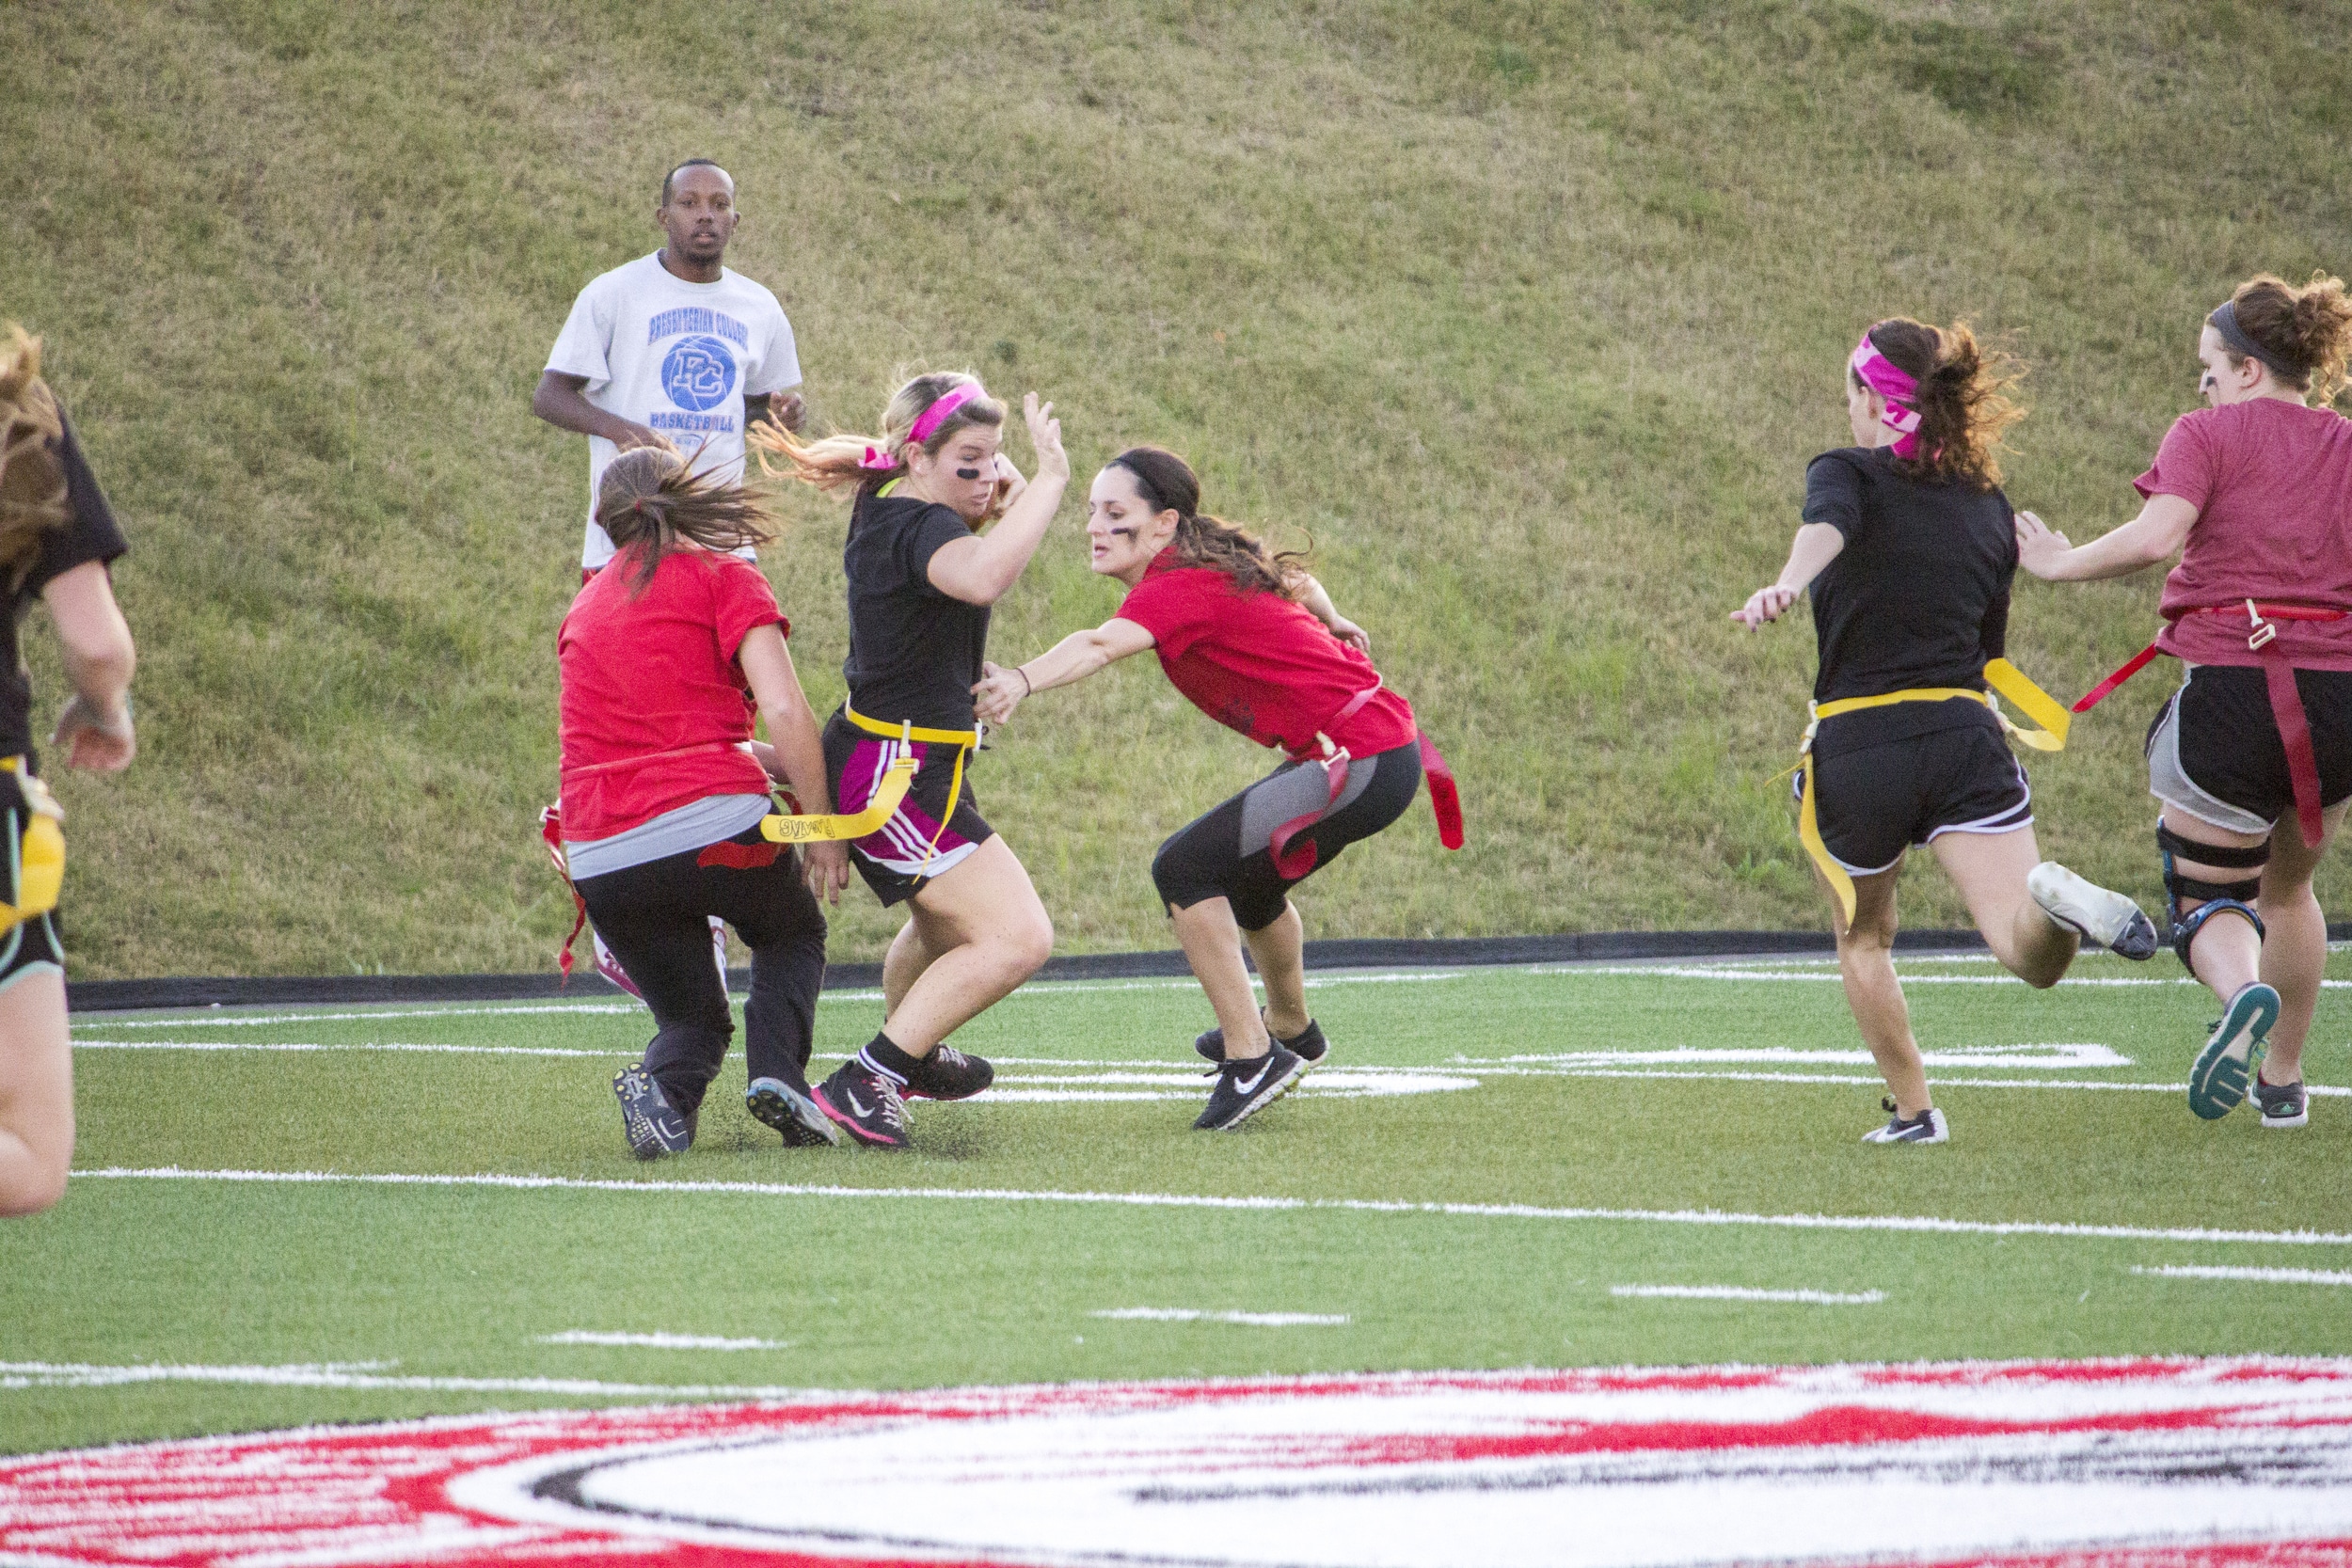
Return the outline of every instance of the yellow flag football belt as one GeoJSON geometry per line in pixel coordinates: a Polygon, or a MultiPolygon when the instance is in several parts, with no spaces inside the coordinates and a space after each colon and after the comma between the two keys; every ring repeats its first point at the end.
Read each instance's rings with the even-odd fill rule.
{"type": "Polygon", "coordinates": [[[1801,843],[1833,890],[1849,927],[1856,914],[1856,895],[1851,878],[1829,852],[1819,830],[1812,748],[1820,721],[1842,714],[1901,704],[1963,700],[1979,702],[1991,709],[2008,736],[2035,750],[2053,752],[2064,750],[2072,713],[2005,658],[1995,658],[1985,665],[1982,673],[1992,691],[1955,688],[1908,689],[1889,693],[1808,705],[1811,718],[1802,738],[1799,764],[1804,775],[1799,822],[1801,843]],[[2007,698],[2040,727],[2028,729],[2017,725],[1999,710],[1994,692],[2007,698]]]}
{"type": "Polygon", "coordinates": [[[61,828],[62,809],[43,784],[25,768],[24,756],[0,757],[0,770],[15,774],[24,807],[24,824],[14,849],[17,859],[15,884],[17,900],[13,905],[0,900],[0,933],[52,911],[59,901],[65,861],[65,844],[61,828]]]}
{"type": "MultiPolygon", "coordinates": [[[[797,816],[771,815],[759,823],[764,840],[786,843],[861,839],[880,831],[899,807],[920,766],[912,754],[903,754],[891,763],[865,808],[854,814],[797,816]]],[[[858,714],[845,703],[844,714],[852,724],[866,733],[897,740],[910,747],[915,742],[956,746],[953,775],[938,832],[943,834],[960,799],[961,784],[966,755],[982,739],[979,730],[951,731],[916,726],[905,721],[894,725],[858,714]]],[[[935,851],[939,834],[935,834],[930,847],[935,851]]]]}

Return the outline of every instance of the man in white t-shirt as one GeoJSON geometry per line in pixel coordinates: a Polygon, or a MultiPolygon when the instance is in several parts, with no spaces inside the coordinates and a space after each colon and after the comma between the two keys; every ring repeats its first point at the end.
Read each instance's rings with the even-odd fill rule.
{"type": "Polygon", "coordinates": [[[698,158],[678,166],[665,178],[656,216],[667,242],[660,250],[596,277],[580,292],[557,341],[532,400],[532,412],[553,425],[590,436],[589,514],[581,562],[584,575],[600,569],[615,552],[608,536],[594,521],[594,494],[606,467],[619,451],[665,438],[692,459],[694,470],[730,481],[742,474],[747,420],[771,417],[797,431],[804,410],[794,389],[803,382],[792,329],[772,292],[721,264],[738,220],[733,179],[714,162],[698,158]]]}

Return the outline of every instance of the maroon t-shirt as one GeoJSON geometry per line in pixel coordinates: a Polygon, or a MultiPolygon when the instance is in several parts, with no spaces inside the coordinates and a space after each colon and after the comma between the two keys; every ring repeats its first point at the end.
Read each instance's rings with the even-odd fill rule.
{"type": "Polygon", "coordinates": [[[560,629],[562,806],[564,837],[578,842],[608,838],[710,796],[767,794],[770,779],[739,744],[752,738],[754,709],[738,655],[745,636],[762,625],[790,628],[759,568],[741,559],[683,546],[666,554],[642,594],[633,592],[639,549],[626,549],[581,588],[560,629]]]}
{"type": "MultiPolygon", "coordinates": [[[[2134,482],[2141,496],[2173,495],[2199,508],[2179,562],[2167,578],[2161,607],[2169,624],[2157,641],[2160,650],[2193,664],[2250,665],[2260,661],[2247,644],[2249,628],[2243,599],[2352,610],[2352,421],[2331,411],[2266,398],[2185,413],[2169,429],[2151,467],[2134,482]],[[2237,614],[2181,614],[2193,607],[2240,605],[2237,614]]],[[[2352,672],[2352,619],[2330,623],[2281,622],[2271,650],[2299,668],[2352,672]]]]}
{"type": "Polygon", "coordinates": [[[1284,750],[1295,760],[1322,755],[1318,731],[1359,759],[1406,744],[1419,733],[1411,707],[1401,696],[1383,689],[1343,721],[1335,716],[1382,677],[1365,656],[1339,640],[1307,609],[1275,592],[1241,590],[1229,574],[1214,568],[1183,566],[1171,547],[1158,555],[1116,614],[1151,631],[1162,668],[1176,689],[1212,718],[1264,746],[1284,750]]]}

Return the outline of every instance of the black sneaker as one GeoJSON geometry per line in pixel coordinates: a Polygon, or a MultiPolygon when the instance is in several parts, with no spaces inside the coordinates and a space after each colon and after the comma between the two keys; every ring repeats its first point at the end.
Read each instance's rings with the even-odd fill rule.
{"type": "Polygon", "coordinates": [[[1884,1098],[1881,1104],[1891,1115],[1887,1124],[1864,1135],[1865,1143],[1888,1144],[1901,1143],[1940,1144],[1948,1142],[1948,1130],[1942,1112],[1932,1106],[1912,1118],[1902,1117],[1892,1098],[1884,1098]]]}
{"type": "Polygon", "coordinates": [[[942,1042],[927,1056],[918,1058],[900,1093],[903,1099],[924,1098],[938,1101],[959,1101],[977,1095],[989,1087],[993,1081],[993,1066],[984,1058],[967,1055],[942,1042]]]}
{"type": "Polygon", "coordinates": [[[684,1152],[691,1147],[694,1133],[694,1118],[675,1111],[640,1061],[622,1070],[613,1080],[613,1091],[620,1104],[626,1136],[635,1158],[648,1161],[684,1152]]]}
{"type": "Polygon", "coordinates": [[[1215,1073],[1216,1080],[1206,1107],[1194,1125],[1197,1130],[1231,1130],[1286,1093],[1306,1070],[1308,1065],[1299,1055],[1278,1043],[1263,1057],[1222,1062],[1215,1073]]]}
{"type": "MultiPolygon", "coordinates": [[[[1311,1067],[1320,1063],[1327,1052],[1327,1042],[1317,1022],[1311,1020],[1306,1029],[1297,1036],[1288,1038],[1269,1035],[1275,1043],[1297,1055],[1311,1067]]],[[[1208,1060],[1221,1065],[1225,1059],[1222,1027],[1214,1027],[1196,1037],[1196,1051],[1208,1060]]],[[[1262,1022],[1265,1013],[1261,1009],[1262,1022]]]]}
{"type": "Polygon", "coordinates": [[[746,1091],[746,1109],[752,1117],[780,1132],[786,1147],[805,1148],[838,1144],[840,1133],[832,1121],[811,1097],[804,1084],[798,1087],[771,1076],[752,1080],[746,1091]]]}
{"type": "Polygon", "coordinates": [[[2260,1111],[2260,1125],[2265,1128],[2283,1130],[2304,1127],[2308,1122],[2308,1094],[2301,1080],[2286,1085],[2271,1085],[2257,1078],[2252,1085],[2252,1093],[2260,1111]]]}
{"type": "Polygon", "coordinates": [[[894,1149],[909,1148],[904,1106],[897,1086],[887,1078],[872,1072],[852,1058],[815,1089],[813,1097],[825,1115],[866,1147],[894,1149]]]}

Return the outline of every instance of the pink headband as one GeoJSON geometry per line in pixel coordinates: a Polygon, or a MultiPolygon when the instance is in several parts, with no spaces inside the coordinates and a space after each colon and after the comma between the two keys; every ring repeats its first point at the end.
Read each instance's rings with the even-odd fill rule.
{"type": "Polygon", "coordinates": [[[1892,363],[1878,350],[1866,330],[1850,361],[1850,371],[1864,386],[1881,394],[1887,402],[1880,421],[1899,436],[1891,447],[1896,457],[1909,460],[1917,456],[1920,416],[1914,404],[1917,391],[1917,379],[1892,363]]]}
{"type": "MultiPolygon", "coordinates": [[[[977,382],[967,381],[958,385],[930,404],[915,420],[906,439],[906,445],[921,445],[958,409],[970,401],[985,395],[984,388],[977,382]]],[[[868,445],[860,460],[860,467],[879,471],[887,471],[898,467],[900,460],[896,454],[868,445]]]]}

